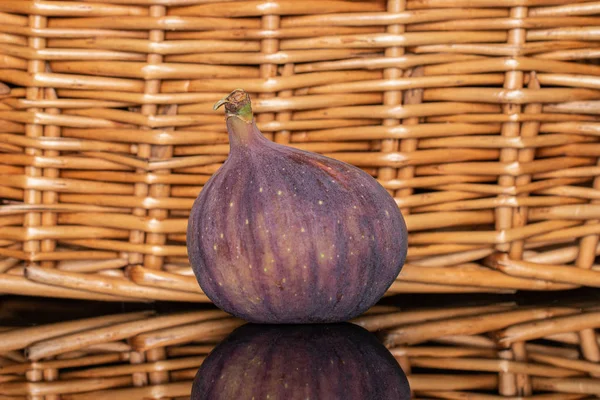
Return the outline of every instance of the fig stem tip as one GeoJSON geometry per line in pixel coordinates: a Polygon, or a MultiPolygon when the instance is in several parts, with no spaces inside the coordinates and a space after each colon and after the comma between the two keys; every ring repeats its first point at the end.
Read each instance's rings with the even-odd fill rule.
{"type": "Polygon", "coordinates": [[[235,116],[247,122],[251,122],[253,118],[250,97],[243,89],[236,89],[228,95],[214,104],[213,109],[215,111],[224,105],[225,107],[227,117],[235,116]]]}
{"type": "Polygon", "coordinates": [[[214,104],[213,109],[215,111],[219,109],[223,104],[227,103],[227,99],[225,97],[214,104]]]}

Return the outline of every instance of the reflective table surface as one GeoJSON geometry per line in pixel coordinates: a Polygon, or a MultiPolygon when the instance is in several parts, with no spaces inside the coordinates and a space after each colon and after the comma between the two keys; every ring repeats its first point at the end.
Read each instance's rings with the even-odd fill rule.
{"type": "Polygon", "coordinates": [[[600,396],[600,298],[596,289],[575,292],[514,295],[409,296],[404,295],[387,298],[360,317],[345,323],[308,325],[263,325],[249,324],[208,305],[199,306],[163,303],[134,304],[122,303],[80,302],[74,308],[72,301],[10,297],[0,297],[0,399],[232,399],[348,399],[591,399],[600,396]]]}

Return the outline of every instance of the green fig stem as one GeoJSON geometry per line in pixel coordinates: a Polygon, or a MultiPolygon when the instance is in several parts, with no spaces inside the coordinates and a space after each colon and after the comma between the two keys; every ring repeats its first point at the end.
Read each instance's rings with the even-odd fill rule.
{"type": "Polygon", "coordinates": [[[213,109],[216,110],[224,104],[227,117],[236,117],[249,124],[253,122],[253,115],[250,97],[243,89],[236,89],[227,96],[215,103],[213,109]]]}

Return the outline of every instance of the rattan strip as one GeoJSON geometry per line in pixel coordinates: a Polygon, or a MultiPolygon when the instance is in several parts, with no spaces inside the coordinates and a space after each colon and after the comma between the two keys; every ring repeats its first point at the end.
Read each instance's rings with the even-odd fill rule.
{"type": "MultiPolygon", "coordinates": [[[[407,217],[410,232],[408,265],[387,293],[552,290],[599,285],[598,248],[599,133],[597,108],[600,95],[597,36],[599,5],[594,1],[523,0],[507,2],[439,0],[419,1],[279,1],[121,0],[58,2],[52,8],[27,0],[0,3],[0,234],[0,280],[4,292],[90,299],[207,301],[191,277],[185,250],[185,222],[194,197],[227,157],[228,145],[222,117],[213,112],[210,105],[234,88],[242,87],[252,93],[260,127],[273,141],[324,154],[357,165],[378,178],[407,217]]],[[[599,352],[592,345],[586,352],[592,361],[599,352]]]]}

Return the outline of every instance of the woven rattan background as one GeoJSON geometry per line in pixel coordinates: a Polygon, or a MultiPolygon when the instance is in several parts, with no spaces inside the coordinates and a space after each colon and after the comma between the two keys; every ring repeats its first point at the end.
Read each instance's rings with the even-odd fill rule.
{"type": "Polygon", "coordinates": [[[212,112],[212,104],[238,86],[252,94],[259,127],[274,141],[325,154],[356,165],[371,173],[393,194],[404,213],[410,230],[408,263],[390,292],[452,292],[568,289],[580,286],[600,286],[600,269],[595,265],[600,231],[600,141],[600,66],[592,61],[600,56],[600,2],[552,0],[262,1],[164,0],[44,1],[0,0],[0,200],[0,292],[91,299],[144,299],[207,301],[191,274],[186,254],[185,235],[188,211],[203,185],[227,157],[228,145],[222,112],[212,112]]]}
{"type": "MultiPolygon", "coordinates": [[[[600,317],[599,307],[568,304],[556,306],[484,303],[470,306],[453,306],[400,310],[394,307],[377,306],[353,322],[371,331],[381,330],[379,336],[399,362],[408,378],[415,399],[540,400],[567,400],[599,398],[600,392],[600,368],[598,352],[600,317]]],[[[4,325],[0,333],[0,393],[15,399],[74,400],[189,399],[192,381],[205,357],[219,341],[244,322],[217,310],[154,314],[150,311],[103,315],[92,318],[74,318],[70,321],[17,328],[4,325]]],[[[64,319],[64,310],[56,309],[57,314],[64,319]]],[[[37,309],[49,311],[43,304],[37,309]]]]}

